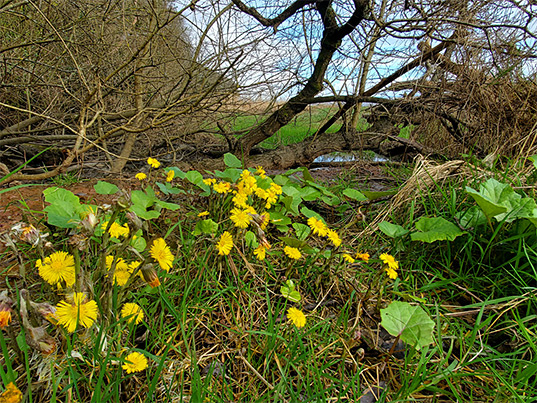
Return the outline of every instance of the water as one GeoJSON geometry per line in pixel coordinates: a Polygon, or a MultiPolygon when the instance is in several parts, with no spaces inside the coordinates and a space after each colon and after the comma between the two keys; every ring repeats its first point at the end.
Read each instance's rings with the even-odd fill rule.
{"type": "Polygon", "coordinates": [[[312,162],[316,163],[331,162],[351,162],[364,160],[365,161],[386,161],[388,160],[384,157],[372,152],[365,152],[362,157],[357,153],[337,152],[326,154],[318,157],[312,162]]]}

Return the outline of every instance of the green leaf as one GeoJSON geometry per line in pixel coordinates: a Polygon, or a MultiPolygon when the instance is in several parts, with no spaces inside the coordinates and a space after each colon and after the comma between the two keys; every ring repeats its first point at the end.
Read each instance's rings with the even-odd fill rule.
{"type": "Polygon", "coordinates": [[[254,249],[258,247],[259,246],[256,235],[251,231],[247,231],[244,236],[244,240],[245,240],[247,246],[254,249]]]}
{"type": "Polygon", "coordinates": [[[72,228],[76,227],[80,218],[80,213],[86,209],[80,204],[79,198],[70,191],[61,188],[51,187],[44,190],[43,192],[46,202],[51,204],[43,209],[47,214],[47,220],[49,224],[62,228],[72,228]]]}
{"type": "Polygon", "coordinates": [[[296,288],[293,280],[288,279],[290,280],[287,280],[285,285],[281,286],[280,291],[283,296],[292,302],[298,302],[301,300],[301,296],[299,292],[295,290],[297,289],[296,288]]]}
{"type": "Polygon", "coordinates": [[[178,188],[167,182],[165,183],[156,182],[156,184],[161,192],[166,195],[175,194],[186,194],[186,192],[182,189],[178,188]]]}
{"type": "Polygon", "coordinates": [[[193,184],[203,189],[204,191],[207,186],[203,182],[203,175],[199,172],[195,170],[190,170],[192,171],[188,171],[185,175],[185,179],[186,179],[193,184]]]}
{"type": "Polygon", "coordinates": [[[287,210],[289,212],[296,216],[300,214],[298,208],[302,200],[299,196],[295,197],[288,196],[280,198],[280,200],[283,204],[287,210]]]}
{"type": "Polygon", "coordinates": [[[287,245],[296,248],[302,249],[308,247],[308,245],[306,241],[295,238],[289,237],[280,237],[278,238],[282,241],[287,245]]]}
{"type": "Polygon", "coordinates": [[[533,163],[534,166],[537,170],[537,154],[535,155],[529,156],[528,159],[529,160],[533,163]]]}
{"type": "Polygon", "coordinates": [[[129,210],[136,214],[139,217],[146,220],[156,219],[160,216],[160,212],[155,210],[148,210],[142,206],[140,205],[132,205],[129,210]]]}
{"type": "Polygon", "coordinates": [[[302,171],[304,180],[314,182],[314,178],[311,175],[309,171],[306,167],[302,167],[300,168],[302,171]]]}
{"type": "Polygon", "coordinates": [[[309,226],[301,223],[293,223],[292,225],[295,230],[296,235],[298,239],[303,240],[305,240],[309,234],[310,234],[311,230],[309,226]]]}
{"type": "Polygon", "coordinates": [[[302,207],[300,210],[301,213],[307,218],[315,217],[316,218],[319,220],[322,220],[324,223],[324,219],[316,212],[306,207],[302,207]]]}
{"type": "Polygon", "coordinates": [[[143,233],[141,229],[135,235],[131,241],[130,244],[134,249],[140,253],[141,253],[145,250],[147,245],[146,240],[142,237],[143,233]]]}
{"type": "Polygon", "coordinates": [[[383,197],[395,195],[398,191],[362,191],[362,193],[368,198],[366,199],[373,200],[378,199],[383,197]]]}
{"type": "Polygon", "coordinates": [[[457,237],[466,233],[454,224],[440,217],[429,218],[427,217],[423,217],[415,224],[418,231],[411,234],[411,239],[414,241],[420,241],[430,243],[441,240],[447,240],[452,241],[457,237]]]}
{"type": "Polygon", "coordinates": [[[169,210],[174,211],[178,210],[181,206],[177,204],[173,203],[165,202],[161,200],[157,200],[156,203],[159,206],[163,208],[165,208],[169,210]]]}
{"type": "Polygon", "coordinates": [[[479,192],[469,187],[466,187],[466,191],[476,202],[489,220],[496,215],[506,212],[508,208],[506,205],[507,200],[511,198],[515,192],[509,185],[499,182],[494,179],[490,179],[480,185],[479,192]]]}
{"type": "Polygon", "coordinates": [[[153,205],[158,199],[154,196],[149,194],[144,191],[139,190],[135,190],[131,192],[131,202],[133,203],[133,207],[137,205],[137,208],[144,208],[144,209],[153,205]]]}
{"type": "Polygon", "coordinates": [[[307,201],[311,201],[319,199],[321,195],[321,192],[315,188],[309,186],[303,187],[300,192],[300,194],[303,200],[307,201]]]}
{"type": "Polygon", "coordinates": [[[408,230],[399,225],[390,223],[386,221],[382,221],[378,226],[381,231],[386,235],[392,238],[396,238],[401,237],[405,235],[409,232],[408,230]]]}
{"type": "Polygon", "coordinates": [[[367,200],[367,198],[364,194],[357,190],[349,188],[346,188],[342,193],[346,196],[354,200],[359,201],[367,200]]]}
{"type": "Polygon", "coordinates": [[[94,186],[94,190],[99,194],[108,195],[117,193],[120,189],[115,185],[105,181],[98,181],[94,186]]]}
{"type": "Polygon", "coordinates": [[[221,179],[228,182],[235,183],[239,180],[241,173],[242,175],[242,171],[241,169],[233,168],[228,168],[223,171],[215,171],[213,175],[220,179],[221,179]]]}
{"type": "Polygon", "coordinates": [[[457,213],[455,217],[458,219],[461,226],[466,229],[471,228],[475,228],[479,226],[487,224],[487,218],[479,206],[473,206],[466,211],[457,213]]]}
{"type": "Polygon", "coordinates": [[[381,324],[391,335],[395,337],[399,336],[402,341],[419,349],[433,343],[433,337],[434,323],[426,312],[421,307],[412,305],[406,302],[394,301],[386,308],[381,310],[381,324]]]}
{"type": "Polygon", "coordinates": [[[224,162],[226,166],[233,168],[241,168],[242,166],[242,162],[234,155],[230,153],[226,153],[224,156],[224,162]]]}
{"type": "Polygon", "coordinates": [[[216,233],[218,229],[218,224],[211,219],[205,219],[207,220],[202,220],[197,222],[195,227],[192,233],[193,233],[194,236],[198,236],[202,234],[208,234],[212,235],[216,234],[216,233]]]}

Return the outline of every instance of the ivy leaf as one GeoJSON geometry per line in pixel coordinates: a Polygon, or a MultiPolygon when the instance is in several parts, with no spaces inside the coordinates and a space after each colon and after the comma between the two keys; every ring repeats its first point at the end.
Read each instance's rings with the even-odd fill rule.
{"type": "Polygon", "coordinates": [[[466,233],[454,224],[440,217],[435,217],[431,218],[423,217],[415,224],[418,231],[411,234],[411,239],[414,241],[420,241],[430,243],[441,240],[447,240],[452,241],[457,237],[466,233]]]}
{"type": "Polygon", "coordinates": [[[399,336],[402,341],[419,349],[434,342],[433,337],[434,323],[426,312],[421,307],[412,305],[406,302],[394,301],[386,308],[381,310],[381,324],[391,335],[395,337],[399,336]]]}

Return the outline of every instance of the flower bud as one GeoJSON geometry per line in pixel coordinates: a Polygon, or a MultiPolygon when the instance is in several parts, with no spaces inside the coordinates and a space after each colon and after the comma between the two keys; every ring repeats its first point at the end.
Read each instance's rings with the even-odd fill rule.
{"type": "Polygon", "coordinates": [[[145,264],[141,269],[142,276],[147,283],[153,288],[158,286],[161,284],[159,280],[158,276],[152,264],[145,264]]]}

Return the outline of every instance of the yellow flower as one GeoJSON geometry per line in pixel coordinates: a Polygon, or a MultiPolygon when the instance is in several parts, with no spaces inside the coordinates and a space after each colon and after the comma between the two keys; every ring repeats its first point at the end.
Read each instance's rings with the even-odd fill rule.
{"type": "Polygon", "coordinates": [[[151,256],[158,262],[160,266],[163,270],[167,271],[171,268],[173,263],[174,257],[166,243],[163,238],[159,238],[154,241],[150,251],[151,256]]]}
{"type": "Polygon", "coordinates": [[[19,403],[22,401],[23,395],[22,393],[13,382],[11,382],[6,386],[6,390],[1,393],[0,396],[0,402],[3,403],[19,403]]]}
{"type": "Polygon", "coordinates": [[[398,276],[397,270],[399,269],[399,264],[394,258],[394,257],[388,254],[385,253],[380,255],[380,258],[384,264],[384,268],[389,278],[394,279],[396,279],[398,276]]]}
{"type": "Polygon", "coordinates": [[[283,191],[281,186],[275,183],[272,183],[269,189],[271,191],[275,194],[277,195],[281,195],[283,191]]]}
{"type": "Polygon", "coordinates": [[[147,160],[147,163],[154,168],[159,168],[160,166],[161,165],[159,161],[153,158],[149,157],[147,160]]]}
{"type": "Polygon", "coordinates": [[[142,371],[146,369],[148,365],[148,361],[146,357],[142,354],[137,352],[133,352],[125,357],[125,362],[122,367],[128,374],[131,373],[138,372],[142,371]]]}
{"type": "Polygon", "coordinates": [[[299,249],[293,247],[287,246],[284,248],[284,252],[289,258],[297,260],[301,258],[302,255],[299,249]]]}
{"type": "MultiPolygon", "coordinates": [[[[124,237],[128,236],[129,232],[129,227],[127,223],[126,223],[122,226],[115,222],[113,222],[108,231],[110,235],[111,236],[119,239],[119,237],[124,236],[124,237]]],[[[107,221],[102,224],[101,228],[106,229],[108,225],[108,221],[107,221]]]]}
{"type": "Polygon", "coordinates": [[[75,282],[75,264],[73,256],[63,251],[58,251],[45,258],[42,263],[40,259],[36,261],[36,266],[38,269],[39,275],[47,282],[52,285],[53,285],[63,282],[67,287],[71,287],[75,282]]]}
{"type": "Polygon", "coordinates": [[[147,177],[148,176],[144,173],[140,172],[135,175],[135,178],[139,180],[140,181],[142,181],[146,179],[147,177]]]}
{"type": "Polygon", "coordinates": [[[208,186],[214,185],[216,183],[216,179],[212,178],[207,178],[203,180],[203,183],[208,186]]]}
{"type": "Polygon", "coordinates": [[[213,189],[218,193],[225,194],[231,191],[231,187],[230,183],[226,182],[220,182],[213,185],[213,189]]]}
{"type": "Polygon", "coordinates": [[[386,266],[385,269],[386,273],[390,279],[394,279],[395,280],[398,276],[398,275],[397,271],[388,266],[386,266]]]}
{"type": "Polygon", "coordinates": [[[144,314],[142,308],[138,304],[134,303],[125,303],[121,311],[121,318],[128,318],[126,322],[131,323],[134,321],[135,324],[139,324],[142,320],[144,318],[144,314]]]}
{"type": "Polygon", "coordinates": [[[314,217],[310,217],[307,221],[307,223],[313,232],[314,235],[325,236],[328,234],[328,229],[324,222],[314,217]]]}
{"type": "Polygon", "coordinates": [[[388,254],[384,253],[380,255],[380,258],[384,264],[388,266],[390,269],[394,270],[398,270],[399,268],[399,263],[395,260],[393,256],[392,256],[388,254]]]}
{"type": "Polygon", "coordinates": [[[252,218],[249,213],[245,210],[237,209],[239,208],[235,208],[231,210],[231,213],[230,218],[236,227],[241,228],[247,228],[252,218]]]}
{"type": "Polygon", "coordinates": [[[338,234],[334,231],[330,229],[328,229],[327,232],[328,239],[331,241],[336,248],[340,246],[342,242],[338,234]]]}
{"type": "MultiPolygon", "coordinates": [[[[122,258],[118,258],[115,265],[114,276],[114,283],[120,286],[124,286],[128,281],[133,271],[137,266],[132,266],[132,264],[127,264],[122,258]]],[[[114,261],[114,257],[109,254],[106,258],[106,267],[110,270],[114,261]]],[[[135,263],[140,263],[138,262],[132,262],[135,263]]]]}
{"type": "Polygon", "coordinates": [[[350,255],[346,253],[345,252],[342,256],[344,260],[348,262],[349,263],[354,263],[355,261],[355,259],[350,255]]]}
{"type": "Polygon", "coordinates": [[[221,236],[219,241],[218,241],[216,246],[219,255],[228,255],[230,252],[233,246],[233,242],[232,235],[227,231],[225,231],[221,236]]]}
{"type": "Polygon", "coordinates": [[[356,255],[356,259],[358,259],[362,260],[367,263],[368,262],[370,257],[369,253],[357,253],[356,255]]]}
{"type": "Polygon", "coordinates": [[[246,208],[248,207],[247,200],[248,202],[248,197],[246,194],[240,193],[236,193],[232,200],[235,206],[242,208],[246,208]]]}
{"type": "Polygon", "coordinates": [[[210,215],[209,214],[209,212],[208,211],[204,211],[200,213],[199,212],[198,217],[202,217],[210,215]]]}
{"type": "Polygon", "coordinates": [[[266,171],[264,170],[262,166],[257,166],[256,169],[255,173],[261,177],[263,179],[267,177],[266,175],[266,171]]]}
{"type": "Polygon", "coordinates": [[[96,302],[93,299],[85,303],[86,297],[85,293],[74,293],[72,297],[73,303],[62,301],[57,305],[56,316],[58,319],[58,324],[62,325],[70,334],[76,330],[77,324],[79,324],[86,328],[90,328],[98,316],[98,310],[96,302]]]}
{"type": "Polygon", "coordinates": [[[306,318],[303,312],[296,308],[292,307],[288,310],[287,314],[287,318],[298,328],[304,327],[306,323],[306,318]]]}
{"type": "Polygon", "coordinates": [[[167,173],[166,180],[167,182],[171,182],[173,179],[175,175],[175,171],[171,170],[170,169],[167,173]]]}
{"type": "Polygon", "coordinates": [[[253,251],[253,252],[257,259],[260,260],[264,260],[266,256],[266,249],[264,246],[260,245],[253,251]]]}

